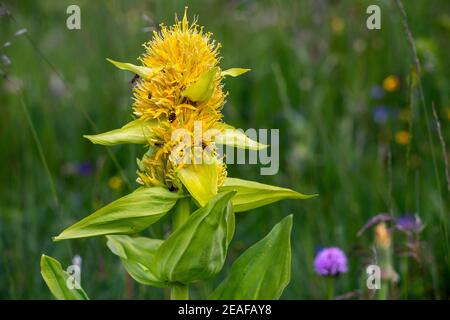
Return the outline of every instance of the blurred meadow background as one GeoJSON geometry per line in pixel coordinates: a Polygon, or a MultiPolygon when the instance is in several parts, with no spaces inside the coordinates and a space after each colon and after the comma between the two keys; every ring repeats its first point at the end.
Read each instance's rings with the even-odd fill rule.
{"type": "MultiPolygon", "coordinates": [[[[119,259],[108,250],[103,237],[55,243],[50,239],[69,225],[115,199],[128,193],[135,187],[136,159],[145,151],[139,146],[126,145],[107,149],[92,144],[81,136],[116,129],[131,119],[131,75],[113,68],[104,58],[133,62],[144,51],[140,44],[149,40],[160,23],[173,24],[175,12],[181,17],[185,5],[189,5],[189,17],[199,14],[199,21],[222,45],[222,67],[249,67],[251,72],[239,78],[226,80],[226,89],[230,92],[224,110],[225,120],[239,128],[280,128],[280,172],[273,176],[260,176],[258,165],[229,165],[229,175],[291,188],[304,193],[320,193],[319,197],[305,201],[284,201],[237,215],[237,230],[222,277],[238,255],[262,237],[284,216],[294,213],[291,284],[284,290],[283,299],[325,299],[323,280],[314,272],[313,263],[316,252],[322,247],[339,246],[349,258],[349,272],[336,279],[336,297],[344,299],[373,299],[366,287],[366,265],[377,261],[373,226],[358,236],[358,231],[374,216],[387,212],[397,219],[386,223],[392,233],[393,258],[392,267],[399,276],[388,294],[391,299],[448,299],[450,295],[450,260],[449,241],[450,187],[446,175],[445,155],[450,149],[450,59],[450,1],[403,1],[421,68],[419,74],[414,66],[413,52],[404,29],[404,19],[395,1],[339,1],[223,0],[191,1],[83,1],[81,0],[5,1],[0,10],[0,254],[0,299],[45,299],[52,298],[40,275],[39,260],[42,253],[55,257],[67,268],[76,256],[82,263],[81,283],[92,299],[159,299],[168,296],[163,290],[139,285],[126,274],[119,259]],[[381,30],[368,30],[366,9],[371,3],[381,6],[381,30]],[[72,3],[81,7],[81,30],[68,30],[66,9],[72,3]],[[402,221],[407,223],[407,230],[397,228],[402,221]],[[421,219],[411,222],[414,214],[421,219]]],[[[220,278],[193,286],[192,298],[206,297],[220,278]]],[[[158,224],[144,234],[162,237],[167,230],[158,224]]]]}

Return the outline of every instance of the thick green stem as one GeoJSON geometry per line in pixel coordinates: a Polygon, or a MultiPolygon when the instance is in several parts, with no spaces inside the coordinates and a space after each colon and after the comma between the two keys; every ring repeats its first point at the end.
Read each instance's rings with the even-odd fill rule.
{"type": "MultiPolygon", "coordinates": [[[[177,201],[173,217],[172,224],[172,232],[173,232],[183,225],[188,219],[190,215],[190,202],[189,198],[182,198],[177,201]]],[[[189,300],[189,287],[186,285],[178,284],[174,284],[171,288],[171,297],[170,295],[171,300],[189,300]]]]}
{"type": "Polygon", "coordinates": [[[377,300],[387,300],[389,297],[389,288],[393,277],[395,272],[392,266],[392,248],[389,246],[385,247],[378,247],[378,251],[381,270],[382,275],[381,286],[380,290],[378,290],[377,295],[377,300]]]}
{"type": "Polygon", "coordinates": [[[389,292],[389,288],[390,282],[388,281],[382,281],[380,290],[377,291],[378,294],[377,297],[378,300],[387,300],[388,298],[389,292]]]}
{"type": "Polygon", "coordinates": [[[189,198],[183,198],[178,200],[176,204],[172,222],[172,232],[179,228],[181,226],[188,220],[190,213],[190,203],[189,198]]]}
{"type": "Polygon", "coordinates": [[[178,284],[174,284],[171,288],[171,300],[188,300],[189,298],[189,287],[186,285],[178,284]]]}
{"type": "Polygon", "coordinates": [[[326,280],[327,299],[328,300],[334,300],[334,277],[327,277],[326,280]]]}

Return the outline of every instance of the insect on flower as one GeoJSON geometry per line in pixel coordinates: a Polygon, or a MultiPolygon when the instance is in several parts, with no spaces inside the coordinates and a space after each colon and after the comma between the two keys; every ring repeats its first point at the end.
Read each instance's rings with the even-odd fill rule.
{"type": "Polygon", "coordinates": [[[132,88],[135,88],[137,84],[140,79],[139,75],[135,74],[131,80],[130,79],[130,84],[132,88]]]}

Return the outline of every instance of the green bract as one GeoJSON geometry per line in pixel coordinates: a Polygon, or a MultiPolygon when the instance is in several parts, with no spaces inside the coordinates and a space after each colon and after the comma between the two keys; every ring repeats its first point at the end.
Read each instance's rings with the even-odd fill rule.
{"type": "Polygon", "coordinates": [[[156,68],[150,68],[142,66],[138,66],[130,63],[119,62],[108,58],[106,60],[110,62],[120,69],[129,71],[137,75],[142,78],[146,79],[150,78],[155,74],[161,70],[162,69],[156,68]]]}
{"type": "Polygon", "coordinates": [[[202,75],[199,80],[198,80],[182,92],[182,95],[187,98],[194,102],[201,102],[206,100],[210,98],[213,92],[214,87],[213,82],[214,82],[214,78],[217,74],[220,68],[217,67],[213,67],[202,75]]]}
{"type": "Polygon", "coordinates": [[[268,147],[268,145],[262,144],[249,138],[242,130],[239,130],[228,124],[221,122],[216,125],[215,129],[216,129],[220,132],[215,137],[214,142],[218,144],[232,146],[237,148],[253,150],[257,150],[264,149],[268,147]]]}
{"type": "Polygon", "coordinates": [[[143,121],[138,119],[130,122],[118,129],[95,135],[84,135],[85,138],[89,139],[92,143],[107,146],[111,146],[121,144],[147,144],[152,137],[152,132],[151,128],[156,124],[152,121],[143,121]]]}
{"type": "Polygon", "coordinates": [[[224,185],[219,189],[222,191],[233,190],[237,191],[236,195],[233,199],[233,207],[235,212],[247,211],[253,209],[284,199],[309,199],[318,195],[305,195],[289,189],[263,184],[256,182],[233,178],[226,178],[224,185]]]}
{"type": "Polygon", "coordinates": [[[217,194],[218,190],[218,171],[216,163],[211,164],[203,163],[201,164],[196,164],[186,165],[178,171],[178,177],[194,199],[195,199],[200,206],[204,206],[213,196],[217,194]]]}
{"type": "Polygon", "coordinates": [[[231,68],[226,70],[225,70],[221,72],[221,75],[224,76],[229,76],[236,77],[248,72],[252,70],[251,69],[239,68],[231,68]]]}

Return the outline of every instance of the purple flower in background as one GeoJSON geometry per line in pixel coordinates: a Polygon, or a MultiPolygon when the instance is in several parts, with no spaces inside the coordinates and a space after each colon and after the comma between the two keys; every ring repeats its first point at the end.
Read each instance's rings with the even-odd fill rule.
{"type": "Polygon", "coordinates": [[[322,249],[316,256],[314,262],[314,266],[316,273],[322,276],[336,276],[342,273],[346,273],[348,269],[347,266],[347,258],[344,252],[340,249],[336,247],[331,247],[322,249]]]}
{"type": "Polygon", "coordinates": [[[377,100],[383,98],[385,93],[382,87],[378,85],[373,85],[370,91],[370,95],[372,98],[377,100]]]}
{"type": "Polygon", "coordinates": [[[424,226],[419,216],[417,214],[415,215],[407,215],[401,216],[396,219],[396,228],[401,231],[412,232],[420,232],[423,230],[424,226]]]}
{"type": "Polygon", "coordinates": [[[373,112],[373,118],[376,123],[382,124],[386,122],[388,120],[389,116],[389,110],[386,106],[382,105],[380,105],[375,108],[373,112]]]}
{"type": "Polygon", "coordinates": [[[77,170],[79,175],[84,176],[88,176],[92,174],[93,170],[92,164],[90,162],[86,161],[81,163],[78,166],[78,170],[77,170]]]}
{"type": "Polygon", "coordinates": [[[89,161],[79,162],[69,162],[63,165],[61,169],[62,174],[68,176],[89,176],[93,173],[94,169],[92,165],[89,161]]]}

